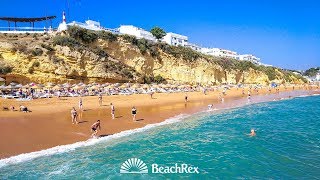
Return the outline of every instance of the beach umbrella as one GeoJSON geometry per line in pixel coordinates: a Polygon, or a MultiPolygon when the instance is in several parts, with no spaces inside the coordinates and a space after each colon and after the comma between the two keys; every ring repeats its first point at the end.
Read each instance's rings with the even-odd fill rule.
{"type": "Polygon", "coordinates": [[[16,87],[12,85],[9,85],[4,88],[6,89],[16,89],[16,87]]]}
{"type": "Polygon", "coordinates": [[[147,84],[145,84],[141,87],[144,89],[149,89],[151,87],[147,84]]]}
{"type": "Polygon", "coordinates": [[[127,84],[122,84],[122,85],[118,87],[122,89],[129,87],[127,85],[127,84]]]}
{"type": "Polygon", "coordinates": [[[133,88],[139,88],[140,86],[141,85],[137,83],[135,84],[134,84],[130,87],[133,88]]]}
{"type": "Polygon", "coordinates": [[[31,86],[31,88],[36,89],[41,89],[42,87],[38,85],[33,85],[35,86],[31,86]]]}
{"type": "Polygon", "coordinates": [[[152,85],[152,88],[159,88],[160,86],[156,84],[152,85]]]}
{"type": "Polygon", "coordinates": [[[16,86],[18,83],[11,82],[9,85],[16,86]]]}
{"type": "Polygon", "coordinates": [[[26,89],[31,87],[30,86],[30,85],[27,84],[27,85],[22,86],[22,88],[26,89]]]}
{"type": "Polygon", "coordinates": [[[54,87],[53,85],[46,85],[45,88],[50,89],[54,87]]]}
{"type": "Polygon", "coordinates": [[[94,85],[89,88],[91,89],[99,89],[99,87],[95,85],[94,85]]]}
{"type": "Polygon", "coordinates": [[[52,88],[54,90],[58,90],[62,88],[60,85],[57,85],[52,88]]]}
{"type": "Polygon", "coordinates": [[[5,82],[5,79],[0,77],[0,82],[5,82]]]}
{"type": "Polygon", "coordinates": [[[62,87],[66,88],[70,88],[72,86],[68,83],[66,83],[62,85],[64,86],[62,87]]]}
{"type": "Polygon", "coordinates": [[[77,85],[72,88],[75,90],[79,90],[85,88],[82,86],[77,85]]]}
{"type": "Polygon", "coordinates": [[[45,84],[47,85],[45,86],[52,86],[52,87],[56,84],[49,82],[45,84]]]}
{"type": "Polygon", "coordinates": [[[21,88],[24,87],[20,84],[16,85],[17,88],[21,88]]]}
{"type": "Polygon", "coordinates": [[[5,85],[1,85],[0,88],[1,89],[5,89],[7,87],[5,85]]]}

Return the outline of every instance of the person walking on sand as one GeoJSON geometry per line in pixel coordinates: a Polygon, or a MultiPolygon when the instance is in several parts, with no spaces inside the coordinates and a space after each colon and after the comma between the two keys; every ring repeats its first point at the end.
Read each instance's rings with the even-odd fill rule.
{"type": "Polygon", "coordinates": [[[112,119],[115,119],[115,108],[113,104],[111,102],[110,105],[111,111],[112,119]]]}
{"type": "Polygon", "coordinates": [[[96,135],[98,132],[98,127],[100,131],[101,129],[100,120],[97,120],[91,127],[91,131],[93,132],[91,136],[92,137],[96,137],[96,135]]]}
{"type": "Polygon", "coordinates": [[[77,117],[78,115],[76,109],[73,107],[71,111],[72,123],[73,125],[74,123],[78,124],[77,117]]]}
{"type": "Polygon", "coordinates": [[[79,100],[79,109],[82,110],[83,110],[83,102],[81,97],[79,100]]]}
{"type": "Polygon", "coordinates": [[[99,102],[99,106],[102,106],[102,94],[99,94],[98,100],[99,102]]]}
{"type": "Polygon", "coordinates": [[[133,121],[136,121],[137,108],[136,110],[135,106],[133,106],[131,112],[133,119],[133,121]]]}
{"type": "Polygon", "coordinates": [[[188,96],[186,92],[185,94],[185,102],[189,101],[188,100],[188,96]]]}

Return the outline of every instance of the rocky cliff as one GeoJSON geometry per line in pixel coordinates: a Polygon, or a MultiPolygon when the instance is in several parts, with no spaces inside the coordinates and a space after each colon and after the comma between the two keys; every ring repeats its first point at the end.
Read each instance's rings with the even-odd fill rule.
{"type": "Polygon", "coordinates": [[[26,34],[13,35],[7,34],[1,34],[0,39],[0,67],[8,66],[12,67],[12,71],[4,76],[12,79],[20,83],[35,82],[43,83],[48,82],[54,82],[59,83],[68,82],[72,83],[79,82],[137,82],[166,81],[170,83],[207,84],[214,84],[231,83],[236,84],[241,83],[250,84],[254,83],[267,84],[271,82],[284,83],[304,83],[302,78],[290,72],[286,72],[276,68],[259,67],[248,62],[236,62],[233,60],[206,56],[186,48],[178,47],[173,47],[159,43],[155,44],[142,40],[138,40],[132,37],[126,36],[119,36],[108,33],[104,33],[96,34],[83,30],[76,34],[71,32],[67,32],[63,34],[40,34],[36,35],[26,34]]]}

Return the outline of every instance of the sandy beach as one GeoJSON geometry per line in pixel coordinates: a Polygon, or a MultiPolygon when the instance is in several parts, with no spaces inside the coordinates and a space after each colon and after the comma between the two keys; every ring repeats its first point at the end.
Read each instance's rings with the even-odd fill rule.
{"type": "MultiPolygon", "coordinates": [[[[153,98],[146,94],[139,94],[127,96],[122,95],[110,96],[103,96],[103,105],[99,106],[98,100],[97,96],[82,97],[83,101],[84,111],[80,112],[78,106],[79,98],[61,98],[39,99],[21,102],[14,100],[0,99],[0,107],[13,105],[17,108],[21,105],[27,106],[32,112],[28,113],[24,113],[17,111],[0,111],[0,158],[4,158],[24,153],[45,149],[56,146],[73,143],[79,141],[87,140],[91,134],[90,127],[96,120],[100,119],[102,128],[97,135],[102,136],[106,136],[126,130],[142,127],[148,124],[157,123],[174,116],[181,114],[190,114],[207,109],[207,104],[213,104],[214,108],[224,108],[238,106],[247,101],[247,93],[248,89],[245,89],[245,95],[242,95],[242,89],[234,89],[227,91],[224,104],[219,101],[219,91],[209,92],[205,95],[200,92],[192,92],[188,93],[188,103],[184,102],[185,93],[173,93],[169,94],[159,93],[154,94],[153,98]],[[79,114],[79,124],[71,124],[71,118],[70,111],[72,107],[76,108],[79,114]],[[136,122],[132,120],[131,111],[132,106],[137,107],[137,113],[136,122]],[[111,118],[110,102],[115,105],[115,119],[111,118]]],[[[275,95],[275,90],[272,90],[271,94],[265,89],[260,90],[258,95],[254,90],[251,94],[253,101],[268,101],[290,96],[295,96],[295,92],[302,93],[307,95],[313,93],[314,90],[303,90],[303,88],[298,88],[294,91],[289,87],[288,89],[280,88],[281,94],[275,95]]]]}

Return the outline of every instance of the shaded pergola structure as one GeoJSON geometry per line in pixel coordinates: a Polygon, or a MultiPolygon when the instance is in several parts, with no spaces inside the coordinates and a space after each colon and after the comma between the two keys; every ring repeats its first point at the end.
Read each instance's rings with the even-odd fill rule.
{"type": "Polygon", "coordinates": [[[30,23],[30,28],[31,26],[33,30],[34,28],[34,24],[35,22],[46,21],[50,21],[50,25],[52,28],[52,19],[54,19],[57,17],[55,16],[47,16],[43,17],[39,17],[27,18],[11,17],[0,17],[0,20],[7,21],[8,23],[8,28],[9,32],[11,29],[10,23],[13,22],[14,24],[14,29],[18,28],[17,27],[17,22],[26,23],[30,23]]]}

